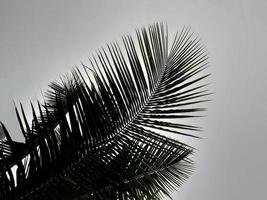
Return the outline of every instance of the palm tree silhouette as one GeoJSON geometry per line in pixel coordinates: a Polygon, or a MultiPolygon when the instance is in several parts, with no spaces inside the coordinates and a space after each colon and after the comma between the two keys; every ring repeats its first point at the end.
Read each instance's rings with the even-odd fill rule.
{"type": "Polygon", "coordinates": [[[1,122],[3,137],[0,143],[0,200],[13,199],[69,200],[76,199],[101,200],[152,200],[161,199],[182,184],[192,171],[192,161],[190,157],[193,151],[193,147],[166,136],[166,133],[185,136],[198,137],[191,133],[200,129],[195,126],[179,123],[183,118],[196,117],[193,113],[205,110],[197,106],[202,102],[206,101],[205,96],[209,94],[205,88],[207,84],[201,83],[209,74],[199,75],[207,66],[207,58],[205,49],[197,37],[192,34],[189,28],[184,28],[175,38],[172,46],[168,49],[168,39],[167,28],[160,22],[146,27],[136,30],[137,42],[129,36],[124,36],[122,40],[124,47],[124,52],[117,43],[108,44],[106,49],[99,50],[88,66],[83,65],[79,68],[74,68],[70,75],[50,84],[43,103],[38,102],[37,109],[32,104],[32,114],[33,118],[31,124],[27,119],[22,105],[15,107],[19,124],[25,139],[25,143],[13,141],[6,127],[1,122]]]}

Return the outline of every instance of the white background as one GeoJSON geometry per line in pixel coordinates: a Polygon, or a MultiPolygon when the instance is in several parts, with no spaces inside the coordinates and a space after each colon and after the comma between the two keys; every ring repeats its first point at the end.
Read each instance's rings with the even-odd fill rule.
{"type": "MultiPolygon", "coordinates": [[[[69,1],[65,0],[59,1],[20,1],[0,0],[0,7],[0,107],[0,118],[7,126],[17,140],[22,140],[17,124],[12,99],[17,103],[20,101],[27,107],[29,99],[35,101],[47,87],[48,83],[69,71],[75,65],[79,65],[81,61],[85,62],[95,50],[109,42],[119,40],[122,35],[128,33],[133,34],[135,28],[159,21],[168,23],[171,36],[184,25],[189,25],[202,39],[208,48],[210,59],[210,66],[207,70],[212,73],[210,90],[216,93],[212,97],[213,101],[207,105],[209,109],[202,125],[206,130],[201,134],[205,139],[194,142],[199,150],[195,156],[196,166],[196,171],[177,193],[173,194],[174,199],[189,200],[222,200],[239,199],[246,200],[266,198],[267,175],[267,158],[266,154],[267,140],[267,80],[266,75],[267,39],[267,1],[254,0],[226,0],[222,1],[202,0],[181,1],[177,0],[125,1],[100,1],[69,1]]],[[[31,113],[27,108],[28,117],[31,113]]]]}

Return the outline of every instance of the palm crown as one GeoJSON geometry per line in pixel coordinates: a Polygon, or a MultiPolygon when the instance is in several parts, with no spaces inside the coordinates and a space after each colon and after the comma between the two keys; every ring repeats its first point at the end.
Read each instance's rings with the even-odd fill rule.
{"type": "Polygon", "coordinates": [[[197,105],[202,102],[207,101],[204,96],[208,95],[205,84],[200,82],[209,75],[197,75],[207,67],[207,56],[204,47],[188,28],[184,28],[181,33],[177,34],[170,49],[168,47],[168,39],[167,28],[162,24],[155,24],[150,26],[136,30],[137,42],[129,36],[123,36],[124,52],[116,42],[108,45],[106,49],[101,49],[90,61],[90,65],[74,68],[71,74],[60,81],[51,83],[47,91],[44,103],[38,103],[37,109],[32,106],[33,119],[31,124],[27,121],[22,105],[16,112],[21,131],[25,138],[25,143],[13,141],[3,123],[1,123],[5,138],[0,141],[0,199],[90,199],[95,200],[160,199],[182,184],[192,170],[192,162],[189,155],[193,153],[193,147],[164,135],[168,133],[197,137],[190,132],[199,130],[199,127],[180,123],[181,119],[196,116],[192,113],[204,110],[197,105]]]}

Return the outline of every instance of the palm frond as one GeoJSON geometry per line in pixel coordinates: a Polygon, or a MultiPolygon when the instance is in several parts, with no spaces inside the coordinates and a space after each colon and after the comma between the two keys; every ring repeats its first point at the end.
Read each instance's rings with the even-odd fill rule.
{"type": "Polygon", "coordinates": [[[209,94],[204,81],[209,74],[201,75],[207,64],[207,56],[204,47],[188,28],[184,28],[175,38],[172,47],[168,49],[167,27],[159,23],[136,30],[137,44],[131,36],[124,36],[122,40],[124,47],[124,52],[117,42],[109,44],[106,49],[99,50],[93,58],[89,60],[90,64],[73,69],[71,75],[58,82],[51,83],[47,91],[45,101],[42,105],[38,102],[37,110],[32,104],[33,119],[30,125],[21,105],[20,111],[16,108],[17,117],[23,134],[25,138],[25,144],[13,142],[3,123],[2,126],[7,138],[0,143],[0,179],[1,183],[0,190],[1,199],[91,199],[95,200],[160,199],[182,184],[192,171],[192,161],[190,157],[194,148],[175,139],[164,136],[164,132],[185,136],[198,137],[194,132],[201,128],[183,123],[183,119],[199,116],[193,113],[206,110],[198,104],[207,101],[205,97],[209,94]],[[13,165],[17,166],[16,175],[10,171],[13,165]],[[25,159],[30,160],[25,165],[25,159]]]}

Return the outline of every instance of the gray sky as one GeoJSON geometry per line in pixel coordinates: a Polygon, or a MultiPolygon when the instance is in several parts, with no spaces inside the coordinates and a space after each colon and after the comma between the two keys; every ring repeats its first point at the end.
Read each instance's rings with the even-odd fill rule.
{"type": "Polygon", "coordinates": [[[267,0],[226,0],[222,1],[202,0],[180,1],[176,0],[126,1],[102,0],[90,1],[35,1],[20,1],[0,0],[0,89],[1,93],[0,118],[7,126],[16,139],[23,139],[18,134],[18,126],[16,121],[12,99],[22,102],[27,107],[29,99],[34,100],[41,97],[41,90],[45,90],[49,82],[55,80],[61,75],[69,71],[74,65],[78,65],[100,47],[111,41],[120,40],[121,35],[128,33],[132,34],[135,28],[159,21],[167,22],[172,35],[184,25],[190,25],[194,31],[198,33],[208,48],[210,59],[210,67],[208,71],[212,73],[210,89],[216,93],[211,97],[215,100],[207,105],[209,109],[206,118],[201,121],[205,131],[202,135],[205,139],[194,142],[199,151],[195,158],[197,168],[192,176],[177,193],[173,193],[174,199],[191,200],[212,200],[239,199],[246,200],[266,198],[267,174],[267,158],[265,154],[267,141],[267,80],[266,76],[267,36],[267,0]]]}

